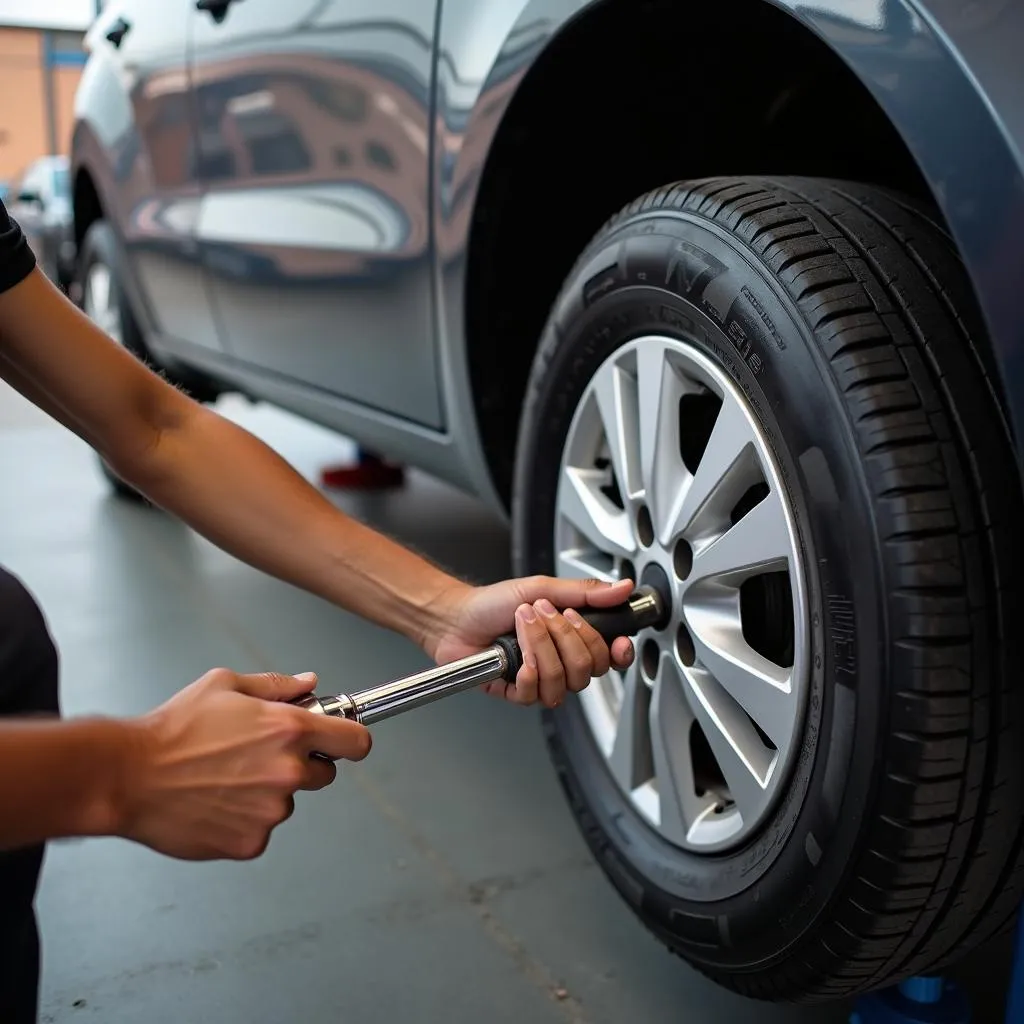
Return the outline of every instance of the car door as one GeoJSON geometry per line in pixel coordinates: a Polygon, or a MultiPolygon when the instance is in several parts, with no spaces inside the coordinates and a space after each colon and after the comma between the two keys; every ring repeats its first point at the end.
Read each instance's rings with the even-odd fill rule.
{"type": "Polygon", "coordinates": [[[199,0],[193,23],[190,65],[203,193],[197,235],[219,321],[233,355],[253,367],[431,426],[442,425],[434,344],[429,221],[430,110],[434,0],[199,0]]]}
{"type": "Polygon", "coordinates": [[[164,344],[222,352],[223,348],[208,298],[194,231],[199,212],[200,195],[188,83],[188,33],[195,0],[107,0],[89,31],[86,42],[93,55],[79,85],[78,109],[92,115],[84,127],[97,144],[87,147],[89,169],[98,180],[106,214],[116,228],[150,320],[164,344]]]}

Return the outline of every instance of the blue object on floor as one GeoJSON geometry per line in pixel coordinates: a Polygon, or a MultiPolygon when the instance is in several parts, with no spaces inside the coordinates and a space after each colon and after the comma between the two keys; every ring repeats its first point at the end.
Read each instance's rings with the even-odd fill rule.
{"type": "Polygon", "coordinates": [[[1010,992],[1007,1005],[1006,1024],[1024,1024],[1024,910],[1019,916],[1013,964],[1011,971],[1010,992]]]}
{"type": "MultiPolygon", "coordinates": [[[[970,1024],[971,1010],[966,995],[953,983],[944,978],[927,976],[910,978],[897,987],[867,996],[858,1001],[850,1019],[850,1024],[970,1024]]],[[[1006,1009],[1005,1024],[1024,1024],[1024,911],[1019,916],[1006,1009]]]]}
{"type": "Polygon", "coordinates": [[[858,1001],[856,1008],[850,1019],[850,1024],[970,1024],[971,1018],[970,1006],[965,994],[953,983],[943,978],[914,977],[894,988],[870,995],[858,1001]]]}

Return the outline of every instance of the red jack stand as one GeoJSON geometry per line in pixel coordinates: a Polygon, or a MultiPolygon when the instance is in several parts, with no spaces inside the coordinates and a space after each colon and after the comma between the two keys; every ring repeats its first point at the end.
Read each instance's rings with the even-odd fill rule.
{"type": "Polygon", "coordinates": [[[326,467],[320,474],[321,483],[325,488],[368,491],[384,490],[401,487],[405,481],[405,473],[403,467],[389,463],[381,458],[359,448],[356,464],[326,467]]]}

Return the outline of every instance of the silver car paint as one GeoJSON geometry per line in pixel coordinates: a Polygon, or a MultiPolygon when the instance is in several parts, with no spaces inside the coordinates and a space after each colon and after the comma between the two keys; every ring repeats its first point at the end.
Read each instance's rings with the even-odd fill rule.
{"type": "MultiPolygon", "coordinates": [[[[196,32],[191,2],[180,7],[182,22],[152,41],[148,51],[126,39],[121,52],[134,50],[130,66],[101,40],[103,28],[122,5],[111,5],[92,34],[99,44],[79,91],[75,165],[87,167],[129,256],[130,283],[160,356],[178,356],[221,374],[253,393],[475,492],[499,509],[476,429],[467,369],[463,310],[468,241],[482,165],[508,104],[538,53],[595,0],[439,0],[435,21],[433,111],[423,110],[423,124],[431,126],[432,174],[429,239],[407,253],[390,304],[416,295],[417,309],[429,311],[419,336],[403,338],[432,397],[416,402],[418,423],[401,413],[402,388],[371,405],[356,396],[387,396],[388,375],[402,348],[373,365],[371,347],[345,355],[344,320],[331,340],[339,367],[360,366],[362,386],[343,395],[319,379],[295,379],[261,366],[237,350],[247,339],[224,335],[216,319],[218,282],[203,265],[204,183],[185,179],[171,190],[143,180],[126,192],[124,179],[132,148],[140,146],[137,123],[146,81],[182,82],[184,38],[196,32]],[[156,238],[150,225],[169,211],[176,229],[156,238]],[[434,281],[425,307],[423,280],[428,273],[434,281]],[[136,82],[135,100],[126,99],[126,83],[136,82]],[[162,329],[157,332],[151,306],[158,305],[162,329]]],[[[1024,229],[1024,95],[1018,63],[1024,32],[1024,6],[1009,0],[920,0],[819,0],[766,0],[789,12],[825,40],[871,91],[903,137],[929,183],[963,253],[988,322],[1015,426],[1024,428],[1024,317],[1016,300],[1024,229]]],[[[381,52],[375,66],[390,104],[410,94],[390,52],[381,52]]],[[[424,0],[410,0],[404,26],[400,3],[389,4],[385,40],[419,28],[424,0]]],[[[252,254],[229,238],[216,255],[227,266],[252,254]]],[[[317,313],[321,324],[346,307],[340,302],[317,313]]],[[[342,6],[328,2],[313,5],[343,18],[342,6]]],[[[140,25],[145,19],[136,0],[126,3],[140,25]]],[[[174,21],[177,2],[160,6],[162,15],[174,21]]],[[[292,282],[277,280],[284,299],[292,282]]],[[[349,54],[334,53],[344,66],[349,54]]]]}

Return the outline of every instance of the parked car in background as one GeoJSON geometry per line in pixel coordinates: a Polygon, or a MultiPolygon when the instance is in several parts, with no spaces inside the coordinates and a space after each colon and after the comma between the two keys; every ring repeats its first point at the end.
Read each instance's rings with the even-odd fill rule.
{"type": "Polygon", "coordinates": [[[75,264],[75,248],[68,158],[61,156],[44,156],[32,162],[11,189],[8,199],[4,200],[11,214],[23,229],[41,267],[50,279],[66,290],[72,280],[75,264]]]}
{"type": "Polygon", "coordinates": [[[670,0],[293,0],[110,0],[89,34],[72,150],[74,229],[84,307],[112,336],[205,402],[235,390],[299,414],[474,493],[510,519],[515,572],[641,579],[662,589],[672,608],[667,622],[638,636],[636,666],[598,680],[543,723],[570,810],[603,870],[642,923],[672,950],[731,990],[769,1001],[839,1000],[941,967],[1010,927],[1024,891],[1024,695],[1011,636],[1020,621],[1024,308],[1018,298],[1024,254],[1024,6],[1011,0],[722,0],[713,4],[670,0]]]}

